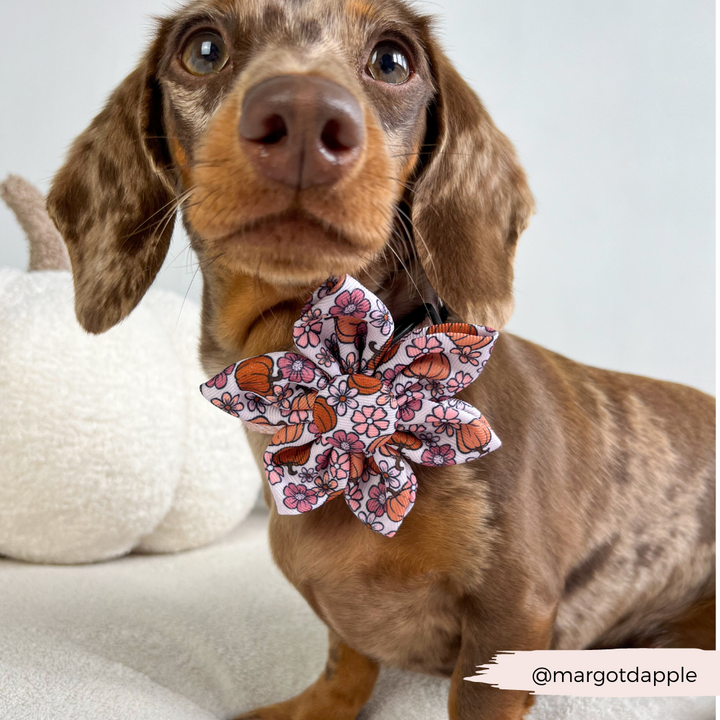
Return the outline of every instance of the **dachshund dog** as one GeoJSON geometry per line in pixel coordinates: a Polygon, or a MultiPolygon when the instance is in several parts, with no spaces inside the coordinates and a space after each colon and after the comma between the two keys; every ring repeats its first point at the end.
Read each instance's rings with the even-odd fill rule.
{"type": "MultiPolygon", "coordinates": [[[[244,357],[291,348],[293,325],[311,292],[330,275],[350,273],[384,301],[397,320],[424,302],[444,309],[450,319],[501,328],[512,314],[513,261],[517,243],[533,211],[533,199],[513,148],[436,43],[430,20],[397,0],[197,0],[158,23],[157,34],[137,66],[74,145],[48,196],[49,210],[67,245],[73,268],[77,318],[86,331],[100,334],[122,320],[139,302],[163,263],[179,210],[204,278],[201,357],[209,377],[244,357]]],[[[526,714],[530,695],[462,681],[498,651],[606,647],[714,647],[715,578],[714,399],[688,387],[585,367],[510,334],[501,334],[484,374],[460,396],[483,411],[504,443],[499,451],[468,465],[417,469],[417,502],[395,538],[385,538],[360,523],[341,500],[299,516],[280,516],[271,505],[270,538],[274,561],[329,628],[329,657],[322,676],[299,696],[242,716],[262,720],[352,720],[370,696],[382,663],[451,679],[448,709],[452,720],[517,720],[526,714]]],[[[260,464],[264,447],[263,435],[250,437],[260,464]]]]}

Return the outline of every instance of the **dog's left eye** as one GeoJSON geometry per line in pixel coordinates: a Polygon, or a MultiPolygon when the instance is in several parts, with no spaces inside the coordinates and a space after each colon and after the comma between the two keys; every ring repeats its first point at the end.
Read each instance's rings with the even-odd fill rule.
{"type": "Polygon", "coordinates": [[[218,33],[206,30],[193,35],[185,44],[181,56],[183,65],[187,71],[194,75],[202,76],[220,72],[227,63],[229,55],[223,39],[218,33]]]}
{"type": "Polygon", "coordinates": [[[405,51],[396,42],[384,41],[377,45],[371,54],[367,67],[369,74],[377,81],[397,85],[406,82],[410,76],[410,62],[405,51]]]}

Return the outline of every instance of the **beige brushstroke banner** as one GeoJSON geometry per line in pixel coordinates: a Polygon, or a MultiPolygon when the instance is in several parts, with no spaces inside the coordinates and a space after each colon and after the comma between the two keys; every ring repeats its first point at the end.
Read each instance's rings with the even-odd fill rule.
{"type": "Polygon", "coordinates": [[[466,677],[467,681],[484,683],[503,689],[526,690],[538,695],[558,695],[600,697],[696,696],[720,696],[720,652],[691,649],[613,649],[569,651],[560,650],[508,652],[498,653],[489,664],[478,666],[477,675],[466,677]]]}

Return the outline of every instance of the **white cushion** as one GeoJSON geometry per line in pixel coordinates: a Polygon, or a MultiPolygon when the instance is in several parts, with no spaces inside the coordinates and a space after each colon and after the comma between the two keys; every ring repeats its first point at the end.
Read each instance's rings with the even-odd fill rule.
{"type": "MultiPolygon", "coordinates": [[[[0,559],[0,719],[17,720],[49,718],[76,720],[202,720],[233,717],[240,712],[289,697],[310,684],[325,665],[326,631],[298,593],[288,584],[271,561],[267,540],[266,513],[254,510],[250,518],[225,539],[211,546],[175,555],[132,555],[112,562],[86,566],[41,566],[0,559]]],[[[540,697],[528,720],[709,720],[715,716],[713,698],[623,699],[579,699],[540,697]]],[[[446,716],[448,682],[394,670],[384,670],[370,704],[361,713],[362,720],[437,720],[446,716]]]]}

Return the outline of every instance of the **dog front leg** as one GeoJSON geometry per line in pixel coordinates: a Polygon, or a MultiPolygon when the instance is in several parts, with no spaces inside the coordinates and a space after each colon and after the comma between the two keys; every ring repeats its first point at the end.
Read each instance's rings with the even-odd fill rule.
{"type": "Polygon", "coordinates": [[[324,671],[316,681],[300,694],[286,701],[258,709],[242,715],[235,720],[354,720],[362,707],[370,697],[379,672],[379,664],[356,652],[346,645],[333,631],[329,631],[329,647],[328,658],[324,671]]]}
{"type": "Polygon", "coordinates": [[[553,621],[551,617],[533,621],[529,617],[526,621],[516,616],[512,618],[493,618],[492,630],[480,625],[476,618],[470,617],[463,620],[460,652],[452,677],[448,704],[449,720],[521,720],[529,710],[535,697],[524,691],[501,690],[482,683],[466,681],[465,677],[475,676],[477,665],[487,664],[499,650],[533,650],[548,649],[551,641],[553,621]]]}

